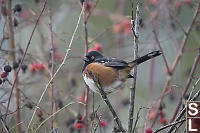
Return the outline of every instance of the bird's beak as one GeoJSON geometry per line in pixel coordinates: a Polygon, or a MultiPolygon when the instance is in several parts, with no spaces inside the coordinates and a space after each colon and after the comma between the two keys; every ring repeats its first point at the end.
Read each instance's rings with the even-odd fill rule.
{"type": "Polygon", "coordinates": [[[87,62],[89,62],[89,60],[86,56],[81,59],[87,62]]]}

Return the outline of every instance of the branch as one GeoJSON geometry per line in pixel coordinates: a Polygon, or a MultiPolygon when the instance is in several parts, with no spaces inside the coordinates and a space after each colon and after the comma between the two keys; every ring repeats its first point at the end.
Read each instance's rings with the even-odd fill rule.
{"type": "Polygon", "coordinates": [[[21,61],[19,65],[19,67],[16,73],[16,76],[14,80],[13,84],[11,88],[11,92],[10,93],[7,107],[5,115],[5,119],[7,116],[8,111],[10,103],[10,102],[14,88],[15,88],[15,85],[17,81],[17,74],[18,76],[20,69],[21,71],[22,64],[26,55],[27,52],[30,45],[30,43],[31,41],[36,28],[39,22],[39,20],[42,14],[43,13],[46,6],[46,4],[48,0],[45,0],[45,2],[43,6],[42,11],[41,10],[40,14],[37,19],[34,27],[32,33],[31,31],[30,39],[29,39],[27,44],[23,55],[21,61]]]}
{"type": "Polygon", "coordinates": [[[173,126],[177,124],[182,123],[185,121],[186,121],[186,119],[182,119],[182,120],[172,123],[171,123],[160,128],[153,132],[155,133],[159,132],[169,127],[173,126]]]}
{"type": "Polygon", "coordinates": [[[189,27],[187,31],[186,30],[187,34],[185,34],[180,47],[177,55],[172,66],[171,73],[171,75],[168,75],[166,80],[165,83],[165,84],[162,90],[161,96],[157,104],[156,110],[155,113],[156,117],[152,120],[152,122],[151,126],[152,128],[155,123],[158,115],[159,109],[159,108],[161,105],[164,98],[165,92],[166,92],[169,85],[171,81],[172,77],[173,74],[177,66],[178,62],[179,62],[181,57],[182,57],[182,54],[184,50],[184,48],[188,39],[188,35],[190,34],[192,27],[193,27],[196,20],[197,19],[198,11],[200,8],[200,1],[198,5],[198,6],[195,11],[192,21],[192,22],[189,27]]]}
{"type": "MultiPolygon", "coordinates": [[[[186,111],[186,107],[185,106],[179,114],[174,121],[175,122],[179,121],[183,115],[184,115],[186,111]]],[[[194,93],[196,94],[188,101],[195,101],[200,95],[200,88],[197,92],[198,93],[194,93]]],[[[175,126],[174,124],[172,127],[171,125],[171,128],[166,132],[169,133],[170,133],[174,130],[175,126]]],[[[200,77],[196,82],[194,86],[192,87],[196,87],[197,83],[198,84],[200,80],[200,77]]]]}
{"type": "MultiPolygon", "coordinates": [[[[12,51],[10,55],[12,63],[13,62],[17,61],[16,60],[15,54],[14,50],[15,52],[15,47],[14,32],[13,28],[12,13],[12,0],[8,0],[7,2],[8,18],[8,28],[9,40],[10,50],[12,51]]],[[[14,94],[15,109],[18,109],[20,105],[19,95],[19,91],[17,85],[18,87],[18,80],[17,82],[18,75],[16,69],[14,70],[13,79],[16,79],[15,84],[16,89],[14,89],[14,94]]],[[[16,131],[17,133],[21,133],[21,126],[17,124],[20,123],[20,110],[17,110],[15,114],[15,120],[17,127],[16,131]]],[[[7,106],[6,113],[9,107],[9,104],[8,104],[8,105],[7,106]]],[[[10,97],[8,103],[9,103],[10,103],[11,98],[10,97]]],[[[5,115],[5,119],[6,121],[6,117],[5,115]]],[[[12,90],[13,92],[13,89],[11,89],[12,90]]],[[[14,86],[12,87],[14,88],[14,86]]]]}
{"type": "MultiPolygon", "coordinates": [[[[87,0],[84,0],[83,5],[83,11],[84,27],[84,31],[85,45],[84,43],[85,47],[85,56],[88,52],[88,36],[87,23],[88,19],[87,12],[87,0]]],[[[88,133],[88,126],[89,128],[88,124],[89,126],[88,121],[88,98],[89,92],[89,88],[86,84],[84,102],[85,102],[84,109],[85,123],[85,127],[84,129],[85,133],[88,133]]]]}
{"type": "Polygon", "coordinates": [[[192,78],[196,70],[198,64],[200,60],[200,47],[197,54],[197,55],[195,59],[191,70],[188,78],[183,91],[182,94],[182,96],[180,97],[174,113],[172,118],[171,121],[173,121],[177,114],[181,106],[183,98],[187,92],[192,81],[192,78]]]}
{"type": "MultiPolygon", "coordinates": [[[[55,58],[54,60],[55,56],[55,47],[53,37],[52,21],[52,13],[50,8],[48,12],[49,13],[49,17],[50,21],[49,25],[50,29],[50,35],[51,41],[50,45],[51,49],[50,47],[51,61],[51,67],[50,78],[52,78],[55,72],[55,58]]],[[[54,98],[54,82],[52,79],[52,82],[50,84],[50,91],[51,97],[50,95],[51,103],[51,112],[50,114],[52,115],[54,111],[54,103],[55,105],[54,98]]],[[[54,130],[53,126],[54,122],[53,119],[55,118],[51,117],[50,120],[50,128],[52,132],[54,130]]]]}
{"type": "Polygon", "coordinates": [[[91,76],[95,83],[95,84],[99,90],[100,93],[102,98],[110,110],[113,116],[113,117],[119,128],[120,131],[121,129],[121,132],[126,133],[125,129],[123,128],[120,120],[111,104],[109,100],[108,99],[107,95],[104,91],[100,83],[92,73],[91,71],[88,71],[89,75],[91,76]]]}
{"type": "MultiPolygon", "coordinates": [[[[132,131],[133,124],[134,108],[135,92],[136,86],[137,70],[137,66],[133,68],[134,73],[133,75],[134,77],[132,83],[131,91],[130,96],[129,114],[128,129],[129,133],[133,132],[132,131]]],[[[138,48],[139,40],[138,42],[139,34],[139,23],[141,22],[139,22],[141,18],[140,16],[141,8],[141,3],[138,3],[137,5],[136,12],[136,16],[135,20],[134,29],[132,28],[133,35],[134,39],[134,44],[133,42],[134,48],[134,52],[133,50],[134,55],[134,59],[133,60],[137,59],[138,57],[138,48]]],[[[131,0],[132,4],[132,21],[131,19],[132,23],[134,21],[133,14],[133,3],[131,0]]]]}
{"type": "MultiPolygon", "coordinates": [[[[81,11],[78,18],[77,23],[72,36],[70,42],[70,43],[67,49],[66,48],[66,52],[61,64],[60,65],[55,72],[53,76],[46,85],[45,88],[42,93],[38,101],[38,105],[39,105],[48,87],[52,81],[64,65],[66,61],[70,50],[71,50],[72,44],[72,43],[74,39],[75,34],[79,26],[79,25],[83,11],[82,9],[81,11]]],[[[27,133],[32,121],[33,121],[34,116],[36,112],[37,108],[36,107],[32,115],[31,119],[28,124],[28,126],[25,133],[27,133]]]]}

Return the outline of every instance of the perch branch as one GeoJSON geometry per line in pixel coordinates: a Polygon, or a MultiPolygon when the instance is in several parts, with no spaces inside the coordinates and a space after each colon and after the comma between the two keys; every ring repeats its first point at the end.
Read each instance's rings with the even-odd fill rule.
{"type": "Polygon", "coordinates": [[[91,76],[95,83],[97,87],[98,88],[102,98],[108,107],[112,114],[114,119],[117,124],[119,128],[120,131],[121,129],[121,132],[126,133],[126,132],[122,125],[120,120],[111,104],[109,100],[108,99],[107,95],[104,91],[100,83],[92,73],[91,71],[88,71],[89,75],[91,76]]]}

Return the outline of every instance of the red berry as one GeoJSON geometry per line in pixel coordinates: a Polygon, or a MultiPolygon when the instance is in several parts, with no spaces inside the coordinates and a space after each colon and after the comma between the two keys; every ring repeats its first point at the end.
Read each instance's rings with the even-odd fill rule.
{"type": "Polygon", "coordinates": [[[30,63],[28,67],[31,72],[34,72],[36,69],[35,65],[32,63],[30,63]]]}
{"type": "Polygon", "coordinates": [[[40,71],[46,70],[45,69],[45,65],[41,63],[37,64],[37,67],[36,68],[40,71]]]}
{"type": "Polygon", "coordinates": [[[176,8],[178,8],[178,10],[181,6],[181,2],[180,1],[176,1],[175,4],[176,8]]]}
{"type": "Polygon", "coordinates": [[[158,0],[150,0],[150,2],[152,6],[156,6],[158,2],[158,0]]]}
{"type": "Polygon", "coordinates": [[[92,2],[91,1],[87,1],[87,9],[90,10],[92,6],[92,2]]]}
{"type": "Polygon", "coordinates": [[[152,128],[146,128],[145,131],[145,133],[152,133],[152,128]]]}
{"type": "Polygon", "coordinates": [[[8,75],[8,73],[6,72],[2,72],[1,74],[1,78],[6,78],[8,75]]]}
{"type": "Polygon", "coordinates": [[[149,119],[152,120],[155,118],[155,114],[152,110],[149,114],[149,119]]]}
{"type": "Polygon", "coordinates": [[[161,116],[164,116],[164,114],[163,110],[160,110],[159,113],[161,116]]]}
{"type": "Polygon", "coordinates": [[[183,0],[184,3],[190,5],[191,3],[191,1],[189,0],[183,0]]]}
{"type": "Polygon", "coordinates": [[[43,115],[42,111],[39,109],[37,109],[36,113],[38,117],[42,117],[43,115]]]}
{"type": "Polygon", "coordinates": [[[83,123],[81,123],[75,122],[74,124],[74,128],[77,129],[81,129],[83,127],[83,123]]]}
{"type": "Polygon", "coordinates": [[[102,45],[100,43],[96,43],[94,47],[95,50],[98,51],[102,51],[102,45]]]}
{"type": "Polygon", "coordinates": [[[27,20],[29,17],[29,12],[27,11],[23,11],[20,13],[20,17],[24,20],[27,20]]]}
{"type": "Polygon", "coordinates": [[[160,123],[164,125],[168,124],[167,123],[167,121],[165,117],[161,117],[160,119],[160,123]]]}
{"type": "Polygon", "coordinates": [[[102,127],[106,127],[107,126],[107,122],[104,120],[100,120],[100,126],[102,127]]]}
{"type": "Polygon", "coordinates": [[[131,28],[132,26],[130,20],[126,19],[124,20],[123,20],[122,24],[124,32],[124,33],[129,34],[131,33],[131,28]]]}

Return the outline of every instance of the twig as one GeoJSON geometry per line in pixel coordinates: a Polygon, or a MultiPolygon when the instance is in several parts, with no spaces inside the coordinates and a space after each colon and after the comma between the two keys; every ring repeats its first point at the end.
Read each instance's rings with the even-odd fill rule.
{"type": "Polygon", "coordinates": [[[167,61],[167,60],[164,53],[158,38],[156,31],[155,24],[154,25],[153,21],[151,21],[152,25],[152,30],[156,43],[157,44],[159,48],[162,53],[162,57],[164,61],[167,71],[168,75],[171,75],[172,74],[168,64],[167,61]]]}
{"type": "Polygon", "coordinates": [[[144,108],[140,107],[137,113],[136,119],[134,125],[132,133],[134,133],[136,128],[136,126],[140,117],[139,115],[141,110],[142,109],[144,108]]]}
{"type": "MultiPolygon", "coordinates": [[[[179,121],[183,115],[184,115],[186,111],[186,107],[185,106],[179,114],[174,121],[175,122],[179,121]]],[[[200,89],[199,89],[190,100],[187,101],[195,101],[200,95],[200,89]]],[[[171,125],[171,128],[166,132],[169,133],[170,133],[174,130],[175,126],[174,124],[172,127],[171,125]]],[[[195,86],[199,83],[200,79],[200,77],[196,82],[194,86],[195,86]]]]}
{"type": "Polygon", "coordinates": [[[104,91],[101,85],[100,84],[100,83],[92,73],[91,71],[88,71],[89,75],[91,76],[95,83],[95,84],[99,90],[100,93],[102,98],[108,107],[112,114],[114,119],[118,126],[120,131],[124,133],[126,133],[126,132],[122,125],[120,120],[111,104],[109,100],[108,99],[107,95],[104,91]]]}
{"type": "MultiPolygon", "coordinates": [[[[134,77],[132,83],[132,85],[130,94],[130,98],[129,113],[128,130],[129,133],[132,133],[133,121],[134,112],[135,94],[136,85],[137,71],[137,67],[138,66],[134,67],[133,71],[134,71],[133,75],[134,77]]],[[[137,5],[136,12],[136,16],[135,20],[134,29],[132,28],[133,35],[134,39],[133,45],[134,49],[133,51],[134,55],[134,59],[133,60],[137,59],[138,57],[138,49],[139,39],[138,41],[139,35],[139,22],[141,18],[140,16],[141,8],[141,3],[138,3],[137,5]]],[[[133,24],[133,1],[132,3],[132,20],[131,20],[133,24]]]]}
{"type": "Polygon", "coordinates": [[[171,121],[173,121],[177,114],[181,106],[183,98],[187,92],[187,90],[188,90],[190,85],[192,81],[193,76],[196,70],[198,64],[200,60],[200,47],[197,54],[197,55],[195,59],[191,70],[188,78],[182,93],[182,95],[179,99],[174,113],[172,118],[171,121]]]}
{"type": "MultiPolygon", "coordinates": [[[[52,78],[54,74],[55,70],[55,58],[54,60],[55,56],[55,48],[53,39],[53,35],[52,22],[52,15],[51,10],[50,8],[48,12],[49,14],[50,23],[49,24],[50,30],[51,36],[50,34],[51,41],[50,46],[51,44],[50,48],[51,47],[50,51],[51,55],[51,67],[50,78],[52,78]]],[[[52,82],[50,84],[50,91],[51,97],[50,95],[51,103],[51,112],[50,114],[52,115],[54,111],[54,102],[55,104],[54,99],[54,82],[52,79],[52,82]]],[[[51,117],[50,120],[50,128],[52,132],[54,130],[53,125],[54,121],[53,123],[53,117],[51,117]]]]}
{"type": "Polygon", "coordinates": [[[112,27],[112,25],[106,28],[100,33],[96,35],[97,36],[93,38],[88,44],[88,45],[92,43],[97,40],[97,39],[103,35],[105,34],[103,33],[105,33],[111,29],[112,27]]]}
{"type": "Polygon", "coordinates": [[[179,22],[174,14],[174,12],[169,8],[167,4],[166,4],[169,11],[170,16],[173,17],[173,18],[178,26],[182,31],[186,36],[187,34],[187,33],[183,27],[179,22]]]}
{"type": "MultiPolygon", "coordinates": [[[[83,11],[83,9],[82,9],[79,15],[77,23],[75,29],[71,38],[71,40],[69,46],[66,50],[66,52],[62,62],[56,71],[53,76],[46,85],[44,90],[41,95],[39,99],[38,104],[39,105],[48,87],[57,74],[61,69],[64,65],[67,59],[69,52],[71,49],[72,43],[74,39],[75,34],[79,26],[80,21],[83,11]]],[[[27,133],[31,123],[35,114],[37,109],[35,108],[34,112],[33,113],[30,121],[26,130],[26,133],[27,133]]]]}
{"type": "Polygon", "coordinates": [[[6,118],[8,111],[10,103],[11,98],[13,91],[14,88],[17,81],[17,75],[18,75],[20,70],[22,66],[22,64],[26,55],[27,52],[30,45],[30,43],[32,39],[34,33],[38,23],[39,23],[39,20],[42,14],[43,13],[46,6],[46,4],[48,0],[45,0],[45,2],[43,6],[42,11],[41,10],[40,14],[37,18],[35,25],[32,32],[31,33],[30,38],[27,43],[26,48],[22,57],[21,62],[20,61],[19,67],[16,73],[16,76],[13,83],[9,97],[8,103],[5,115],[5,119],[6,118]]]}
{"type": "Polygon", "coordinates": [[[156,117],[152,120],[152,122],[151,126],[152,128],[155,123],[158,115],[159,109],[160,105],[161,106],[164,96],[165,92],[166,92],[169,85],[171,81],[172,77],[172,76],[176,68],[179,61],[182,56],[183,51],[185,46],[188,39],[188,35],[190,34],[192,27],[193,27],[196,20],[197,19],[198,11],[200,8],[200,1],[196,9],[193,17],[192,22],[189,27],[187,31],[187,33],[188,34],[184,35],[184,37],[182,41],[181,47],[180,47],[177,55],[172,66],[171,72],[172,74],[170,75],[168,75],[163,88],[162,91],[161,96],[157,104],[156,110],[155,113],[156,117]]]}
{"type": "Polygon", "coordinates": [[[172,66],[172,70],[171,71],[173,72],[175,70],[178,63],[182,55],[182,53],[185,47],[185,45],[188,39],[188,35],[189,35],[193,27],[193,25],[194,25],[198,15],[200,7],[200,2],[199,2],[194,14],[193,19],[192,17],[192,22],[187,30],[185,35],[184,36],[184,40],[183,38],[181,46],[178,52],[178,54],[172,66]]]}
{"type": "MultiPolygon", "coordinates": [[[[83,11],[84,27],[84,31],[85,45],[84,43],[85,47],[85,56],[88,52],[88,34],[87,23],[88,19],[87,12],[88,8],[87,10],[87,0],[84,0],[83,5],[83,11]]],[[[86,84],[85,93],[85,97],[84,101],[85,101],[84,109],[85,125],[84,132],[87,133],[88,133],[88,126],[89,128],[88,119],[88,98],[89,92],[89,88],[86,84]]]]}
{"type": "Polygon", "coordinates": [[[183,122],[187,120],[186,119],[182,119],[182,120],[172,123],[171,123],[160,128],[153,132],[155,133],[159,132],[167,128],[172,126],[183,122]]]}
{"type": "MultiPolygon", "coordinates": [[[[12,10],[11,6],[12,8],[11,2],[12,4],[12,0],[8,0],[7,2],[8,18],[8,26],[9,42],[11,51],[12,51],[10,55],[12,63],[16,61],[15,52],[14,53],[15,47],[15,43],[14,36],[12,16],[12,10]]],[[[16,79],[15,84],[16,89],[14,89],[14,94],[15,109],[17,109],[20,105],[19,95],[19,91],[17,87],[18,85],[18,80],[17,82],[18,75],[16,69],[14,70],[13,79],[16,79]]],[[[16,128],[17,133],[21,133],[21,125],[17,125],[20,121],[20,110],[17,110],[15,114],[15,121],[17,126],[17,130],[16,128]]],[[[10,103],[10,99],[11,100],[10,98],[8,102],[10,103]]],[[[7,106],[7,110],[9,107],[10,106],[7,106]]],[[[5,115],[5,119],[6,121],[6,117],[5,115]]],[[[12,87],[14,88],[14,86],[12,87]]]]}
{"type": "MultiPolygon", "coordinates": [[[[42,122],[41,122],[39,126],[38,124],[38,126],[34,132],[35,133],[36,133],[41,126],[48,120],[60,112],[64,109],[70,106],[71,105],[76,103],[77,102],[72,102],[66,105],[62,108],[58,110],[54,113],[48,117],[42,122]]],[[[81,102],[80,104],[82,104],[81,102]]]]}
{"type": "Polygon", "coordinates": [[[4,129],[6,133],[9,133],[9,130],[3,119],[1,111],[0,112],[0,120],[2,124],[3,128],[4,129]]]}

